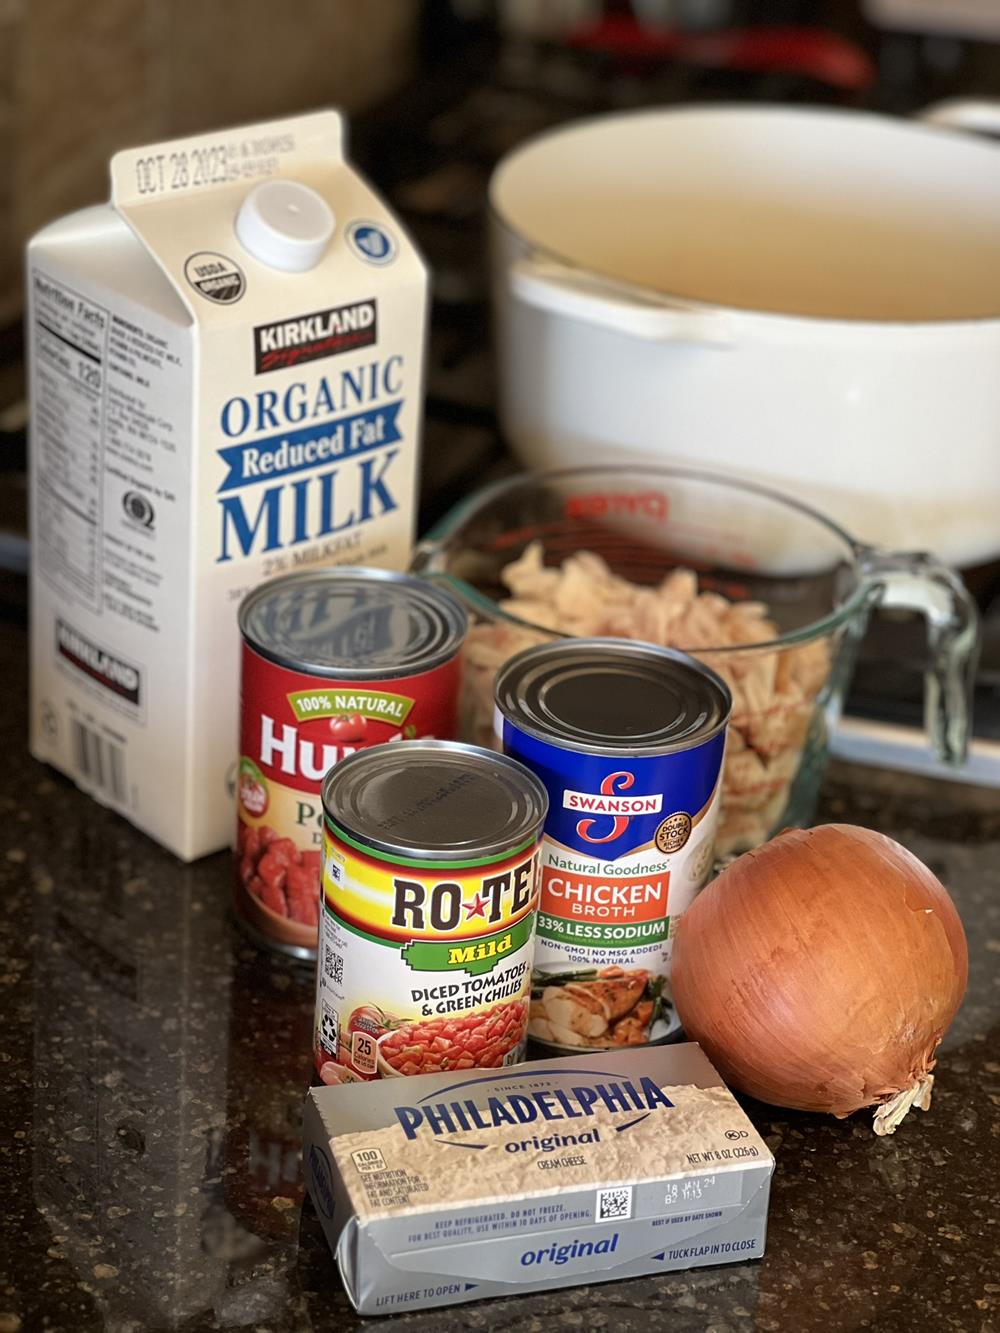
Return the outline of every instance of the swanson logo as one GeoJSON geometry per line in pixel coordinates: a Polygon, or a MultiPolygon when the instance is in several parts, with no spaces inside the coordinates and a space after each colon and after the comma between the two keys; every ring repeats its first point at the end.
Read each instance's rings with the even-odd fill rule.
{"type": "Polygon", "coordinates": [[[282,369],[374,344],[377,339],[377,304],[374,298],[254,327],[254,354],[256,374],[282,369]]]}
{"type": "Polygon", "coordinates": [[[563,793],[563,808],[587,813],[588,817],[580,819],[576,825],[577,836],[589,843],[608,843],[620,837],[627,829],[631,818],[642,815],[659,813],[662,807],[662,793],[625,795],[634,784],[636,776],[628,770],[609,774],[601,781],[600,793],[589,793],[566,789],[563,793]]]}

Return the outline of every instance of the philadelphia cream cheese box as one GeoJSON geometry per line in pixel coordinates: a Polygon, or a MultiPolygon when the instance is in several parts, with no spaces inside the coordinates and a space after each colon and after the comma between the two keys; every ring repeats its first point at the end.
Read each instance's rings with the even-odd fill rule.
{"type": "Polygon", "coordinates": [[[532,1062],[498,1072],[447,1073],[317,1088],[307,1095],[304,1123],[304,1169],[308,1187],[351,1301],[361,1314],[386,1314],[510,1294],[758,1258],[763,1254],[773,1156],[697,1045],[679,1044],[532,1062]]]}
{"type": "Polygon", "coordinates": [[[32,492],[32,751],[185,859],[214,851],[231,840],[239,697],[238,603],[247,590],[273,575],[334,563],[405,569],[413,541],[427,294],[427,271],[398,222],[344,157],[342,118],[326,111],[119,153],[112,161],[111,202],[54,222],[32,239],[28,253],[32,492]]]}

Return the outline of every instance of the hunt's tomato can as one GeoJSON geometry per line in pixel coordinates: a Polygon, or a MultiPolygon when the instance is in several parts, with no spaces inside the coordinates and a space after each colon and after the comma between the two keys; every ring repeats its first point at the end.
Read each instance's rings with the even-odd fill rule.
{"type": "Polygon", "coordinates": [[[629,641],[573,638],[531,648],[511,658],[497,674],[495,728],[504,752],[525,764],[545,786],[550,803],[542,847],[540,893],[529,1031],[530,1039],[554,1051],[611,1049],[671,1040],[680,1034],[669,986],[672,938],[678,922],[711,870],[730,697],[726,684],[704,665],[674,650],[629,641]]]}
{"type": "Polygon", "coordinates": [[[258,587],[243,600],[238,617],[242,636],[241,741],[238,780],[235,900],[239,920],[258,942],[304,959],[315,959],[319,911],[323,826],[320,789],[325,773],[348,756],[373,746],[428,737],[451,738],[457,726],[460,654],[468,623],[460,604],[436,585],[406,575],[373,569],[333,568],[281,577],[258,587]]]}
{"type": "Polygon", "coordinates": [[[323,1082],[330,1083],[504,1066],[523,1059],[528,1016],[540,838],[548,801],[542,784],[517,761],[475,746],[437,741],[417,741],[397,748],[380,747],[355,754],[332,769],[323,783],[324,861],[314,1040],[315,1069],[323,1082]]]}

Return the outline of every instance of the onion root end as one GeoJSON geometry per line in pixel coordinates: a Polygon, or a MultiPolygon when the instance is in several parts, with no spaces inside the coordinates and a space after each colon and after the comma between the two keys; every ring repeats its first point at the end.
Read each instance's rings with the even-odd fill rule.
{"type": "Polygon", "coordinates": [[[876,1110],[874,1117],[874,1130],[877,1136],[885,1136],[893,1134],[913,1105],[924,1112],[930,1109],[934,1075],[928,1073],[918,1077],[910,1087],[906,1088],[876,1110]]]}

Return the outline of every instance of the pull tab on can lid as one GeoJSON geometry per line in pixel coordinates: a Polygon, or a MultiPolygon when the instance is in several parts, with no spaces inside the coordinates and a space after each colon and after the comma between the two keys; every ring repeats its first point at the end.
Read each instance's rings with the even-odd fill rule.
{"type": "Polygon", "coordinates": [[[239,242],[254,258],[273,268],[288,272],[305,272],[316,266],[323,256],[335,228],[334,215],[324,199],[313,189],[296,181],[280,179],[264,182],[253,188],[244,200],[236,217],[235,228],[239,242]]]}

